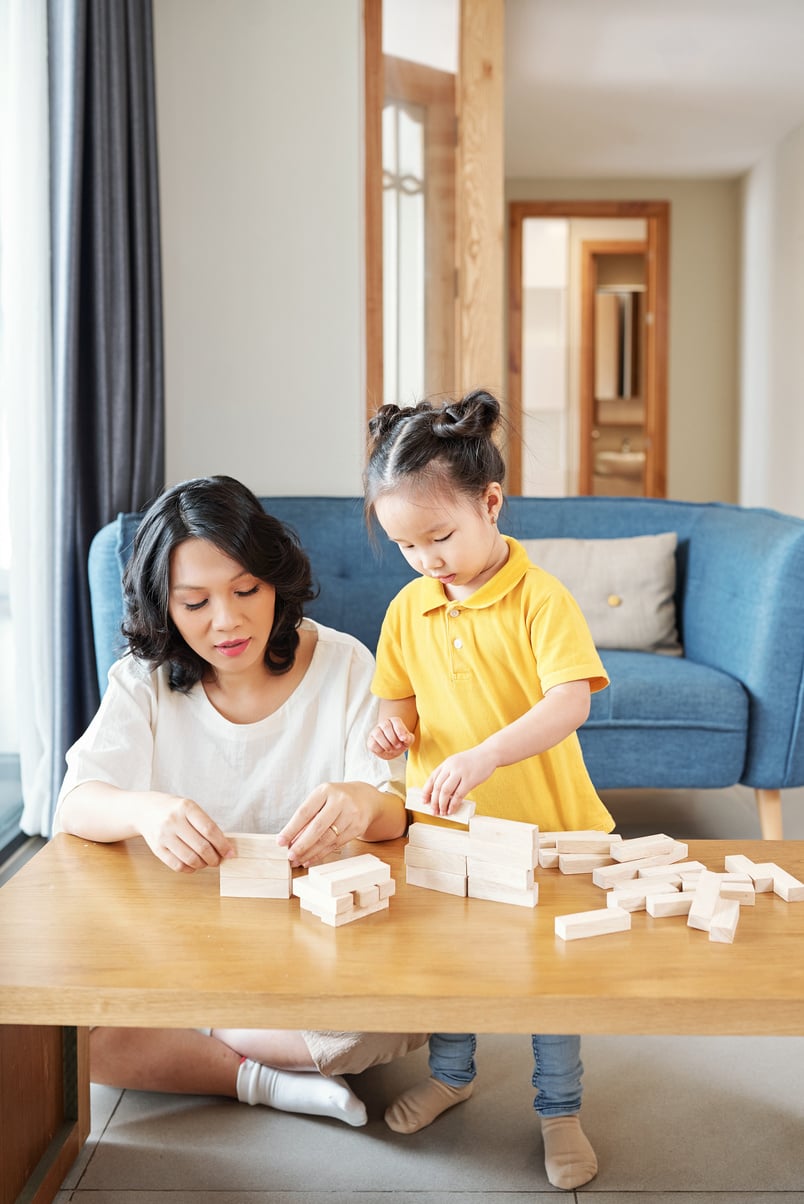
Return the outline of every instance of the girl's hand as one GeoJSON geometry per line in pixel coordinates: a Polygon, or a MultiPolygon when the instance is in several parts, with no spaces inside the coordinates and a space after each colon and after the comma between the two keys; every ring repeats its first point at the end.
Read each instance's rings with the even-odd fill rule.
{"type": "Polygon", "coordinates": [[[371,732],[367,741],[368,750],[381,759],[390,760],[405,752],[413,742],[415,738],[413,733],[409,730],[403,719],[398,716],[389,716],[378,723],[371,732]]]}
{"type": "Polygon", "coordinates": [[[222,831],[200,806],[190,799],[158,793],[150,793],[144,797],[143,809],[140,814],[140,832],[153,853],[170,868],[178,872],[187,873],[209,866],[218,866],[223,859],[234,854],[233,846],[222,831]]]}
{"type": "Polygon", "coordinates": [[[422,801],[431,806],[434,814],[448,817],[451,811],[457,808],[464,799],[478,785],[487,780],[498,766],[496,761],[481,745],[446,758],[433,772],[422,789],[422,801]]]}

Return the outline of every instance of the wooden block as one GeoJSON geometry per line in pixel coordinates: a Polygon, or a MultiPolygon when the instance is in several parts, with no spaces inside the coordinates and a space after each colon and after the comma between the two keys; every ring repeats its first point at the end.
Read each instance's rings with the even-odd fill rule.
{"type": "Polygon", "coordinates": [[[584,831],[567,832],[556,834],[555,845],[559,853],[593,853],[608,854],[612,844],[622,842],[622,836],[613,834],[590,830],[584,831]]]}
{"type": "Polygon", "coordinates": [[[774,891],[774,873],[778,868],[775,863],[753,863],[749,872],[753,880],[756,893],[768,893],[774,891]]]}
{"type": "Polygon", "coordinates": [[[709,939],[716,942],[729,943],[733,942],[740,915],[740,906],[737,901],[720,899],[716,906],[709,927],[709,939]]]}
{"type": "Polygon", "coordinates": [[[535,865],[538,859],[539,835],[538,825],[486,816],[473,816],[469,822],[469,835],[487,844],[498,844],[525,850],[534,855],[531,866],[535,865]]]}
{"type": "Polygon", "coordinates": [[[311,866],[308,872],[320,882],[320,888],[323,893],[337,895],[348,893],[386,881],[391,875],[390,866],[373,855],[366,854],[319,866],[311,866]]]}
{"type": "MultiPolygon", "coordinates": [[[[447,816],[438,816],[439,820],[443,820],[449,822],[467,824],[470,818],[475,814],[476,806],[475,802],[465,798],[460,805],[447,816]]],[[[436,817],[430,805],[422,803],[422,791],[411,787],[407,792],[405,805],[408,810],[427,814],[436,817]]]]}
{"type": "Polygon", "coordinates": [[[619,863],[614,862],[608,865],[595,868],[592,872],[592,882],[602,889],[609,889],[620,883],[637,877],[639,864],[635,862],[619,863]]]}
{"type": "Polygon", "coordinates": [[[406,869],[406,882],[411,885],[454,895],[465,897],[467,892],[467,879],[465,875],[460,875],[408,865],[406,869]]]}
{"type": "MultiPolygon", "coordinates": [[[[704,864],[698,861],[677,862],[673,862],[673,873],[679,876],[689,875],[691,876],[696,875],[705,868],[704,864]]],[[[665,870],[665,866],[669,863],[664,863],[664,865],[657,865],[643,866],[638,873],[638,877],[661,877],[665,870]]]]}
{"type": "Polygon", "coordinates": [[[476,860],[489,861],[499,864],[503,863],[520,868],[533,869],[537,865],[539,853],[537,846],[529,847],[525,845],[521,847],[493,842],[486,842],[472,835],[470,830],[468,855],[476,860]]]}
{"type": "Polygon", "coordinates": [[[389,878],[387,882],[378,884],[379,896],[381,900],[391,898],[396,892],[396,884],[394,878],[389,878]]]}
{"type": "Polygon", "coordinates": [[[517,888],[470,875],[468,881],[468,897],[473,898],[534,908],[538,903],[538,897],[539,889],[537,883],[527,888],[517,888]]]}
{"type": "Polygon", "coordinates": [[[270,878],[289,881],[292,876],[292,868],[288,859],[278,860],[268,858],[246,857],[237,857],[224,860],[220,864],[220,872],[221,878],[270,878]]]}
{"type": "Polygon", "coordinates": [[[539,866],[543,868],[558,868],[559,858],[559,854],[556,848],[548,846],[544,847],[540,846],[539,853],[539,866]]]}
{"type": "Polygon", "coordinates": [[[611,851],[612,859],[619,862],[634,861],[661,854],[671,852],[675,843],[672,838],[663,834],[658,834],[644,837],[624,840],[612,846],[611,851]]]}
{"type": "Polygon", "coordinates": [[[351,857],[340,857],[324,862],[309,867],[308,873],[314,878],[335,875],[343,876],[342,871],[347,869],[351,872],[359,872],[388,865],[372,854],[363,854],[351,857]]]}
{"type": "Polygon", "coordinates": [[[631,913],[621,908],[602,908],[555,917],[555,935],[566,941],[609,934],[629,930],[631,926],[631,913]]]}
{"type": "Polygon", "coordinates": [[[773,891],[787,903],[804,901],[804,883],[776,865],[773,876],[773,891]]]}
{"type": "Polygon", "coordinates": [[[291,881],[268,878],[253,878],[234,877],[221,879],[220,886],[220,897],[246,897],[266,899],[289,899],[291,895],[291,881]]]}
{"type": "Polygon", "coordinates": [[[468,855],[470,848],[470,835],[466,830],[453,829],[437,824],[414,823],[409,826],[408,833],[408,844],[416,847],[433,849],[460,854],[468,855]]]}
{"type": "Polygon", "coordinates": [[[565,874],[572,874],[591,873],[596,868],[612,864],[612,860],[608,852],[599,853],[593,852],[573,852],[571,853],[559,853],[558,863],[560,871],[565,874]]]}
{"type": "Polygon", "coordinates": [[[306,875],[295,879],[292,886],[293,895],[299,898],[302,906],[318,914],[322,910],[332,914],[339,914],[354,909],[354,896],[351,892],[336,896],[328,895],[319,888],[317,880],[306,875]]]}
{"type": "Polygon", "coordinates": [[[630,912],[646,909],[646,899],[652,895],[667,893],[672,890],[671,884],[665,882],[634,879],[629,882],[614,888],[607,896],[607,906],[612,907],[618,906],[630,912]]]}
{"type": "Polygon", "coordinates": [[[476,859],[470,856],[467,860],[467,874],[470,878],[475,877],[490,883],[494,883],[520,890],[531,890],[534,885],[534,872],[532,868],[514,866],[476,859]]]}
{"type": "Polygon", "coordinates": [[[746,882],[725,880],[721,879],[720,899],[736,900],[741,906],[751,906],[755,904],[756,893],[753,884],[750,880],[746,882]]]}
{"type": "Polygon", "coordinates": [[[467,870],[467,855],[460,853],[454,853],[409,844],[405,846],[404,856],[405,864],[430,869],[466,876],[467,870]]]}
{"type": "Polygon", "coordinates": [[[252,858],[289,861],[289,851],[287,846],[277,846],[277,836],[273,834],[235,833],[228,832],[225,834],[234,847],[238,858],[252,858]]]}
{"type": "Polygon", "coordinates": [[[724,863],[724,868],[726,872],[735,872],[748,874],[753,882],[753,871],[755,867],[755,863],[749,858],[741,854],[731,854],[725,856],[724,863]]]}
{"type": "Polygon", "coordinates": [[[675,892],[653,894],[646,896],[646,911],[650,915],[657,918],[678,915],[687,915],[692,902],[692,892],[675,892]]]}
{"type": "Polygon", "coordinates": [[[389,899],[381,899],[375,904],[362,908],[354,908],[350,911],[335,915],[323,914],[319,916],[322,922],[334,927],[338,927],[373,914],[389,909],[389,899]]]}
{"type": "Polygon", "coordinates": [[[692,900],[688,918],[688,926],[709,932],[712,918],[719,902],[720,890],[720,880],[717,874],[705,869],[700,873],[696,889],[692,896],[692,900]]]}
{"type": "Polygon", "coordinates": [[[359,889],[353,892],[354,906],[359,909],[370,906],[380,901],[379,885],[373,885],[368,887],[359,889]]]}

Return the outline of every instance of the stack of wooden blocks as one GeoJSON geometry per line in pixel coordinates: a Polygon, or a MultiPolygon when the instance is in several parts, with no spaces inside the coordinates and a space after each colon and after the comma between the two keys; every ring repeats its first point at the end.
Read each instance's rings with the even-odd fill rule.
{"type": "Polygon", "coordinates": [[[372,854],[363,854],[310,867],[307,875],[296,878],[293,882],[293,894],[299,897],[301,907],[331,926],[340,926],[388,908],[390,897],[395,893],[395,883],[391,875],[390,866],[372,854]]]}
{"type": "Polygon", "coordinates": [[[220,867],[220,895],[226,897],[251,897],[267,899],[287,899],[291,897],[292,873],[287,847],[277,845],[277,835],[227,833],[228,838],[234,847],[236,856],[222,861],[220,867]]]}
{"type": "Polygon", "coordinates": [[[406,879],[408,884],[465,897],[483,899],[534,908],[538,901],[538,886],[535,881],[535,868],[538,864],[539,848],[538,826],[532,824],[474,816],[469,819],[468,831],[433,824],[415,823],[410,825],[405,853],[406,879]]]}

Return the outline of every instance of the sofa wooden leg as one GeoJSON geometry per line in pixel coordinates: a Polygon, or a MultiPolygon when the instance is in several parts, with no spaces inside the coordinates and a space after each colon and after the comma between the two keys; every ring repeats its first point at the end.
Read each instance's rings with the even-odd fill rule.
{"type": "Polygon", "coordinates": [[[768,839],[779,840],[783,839],[782,820],[781,790],[755,790],[762,839],[768,839]]]}

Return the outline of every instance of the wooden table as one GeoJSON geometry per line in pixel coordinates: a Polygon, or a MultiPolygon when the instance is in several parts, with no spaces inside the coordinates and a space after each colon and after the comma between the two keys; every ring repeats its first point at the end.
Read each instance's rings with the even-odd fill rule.
{"type": "MultiPolygon", "coordinates": [[[[605,896],[589,878],[540,870],[540,906],[532,909],[461,898],[405,886],[402,839],[370,848],[390,864],[398,887],[388,910],[334,930],[300,909],[297,902],[220,898],[216,870],[181,876],[165,868],[140,840],[103,846],[60,834],[0,890],[0,1026],[51,1026],[70,1050],[79,1103],[72,1143],[84,1141],[88,1125],[87,1065],[84,1028],[93,1025],[272,1027],[382,1030],[636,1034],[804,1035],[804,904],[786,904],[774,895],[758,895],[755,907],[744,907],[734,945],[717,944],[679,918],[657,919],[635,912],[630,932],[564,944],[554,936],[554,916],[605,905],[605,896]]],[[[804,842],[690,841],[689,856],[721,871],[725,854],[738,851],[757,861],[773,861],[804,880],[804,842]]],[[[2,1061],[3,1099],[12,1091],[15,1114],[25,1110],[2,1061]]],[[[367,850],[357,843],[347,853],[367,850]]]]}

